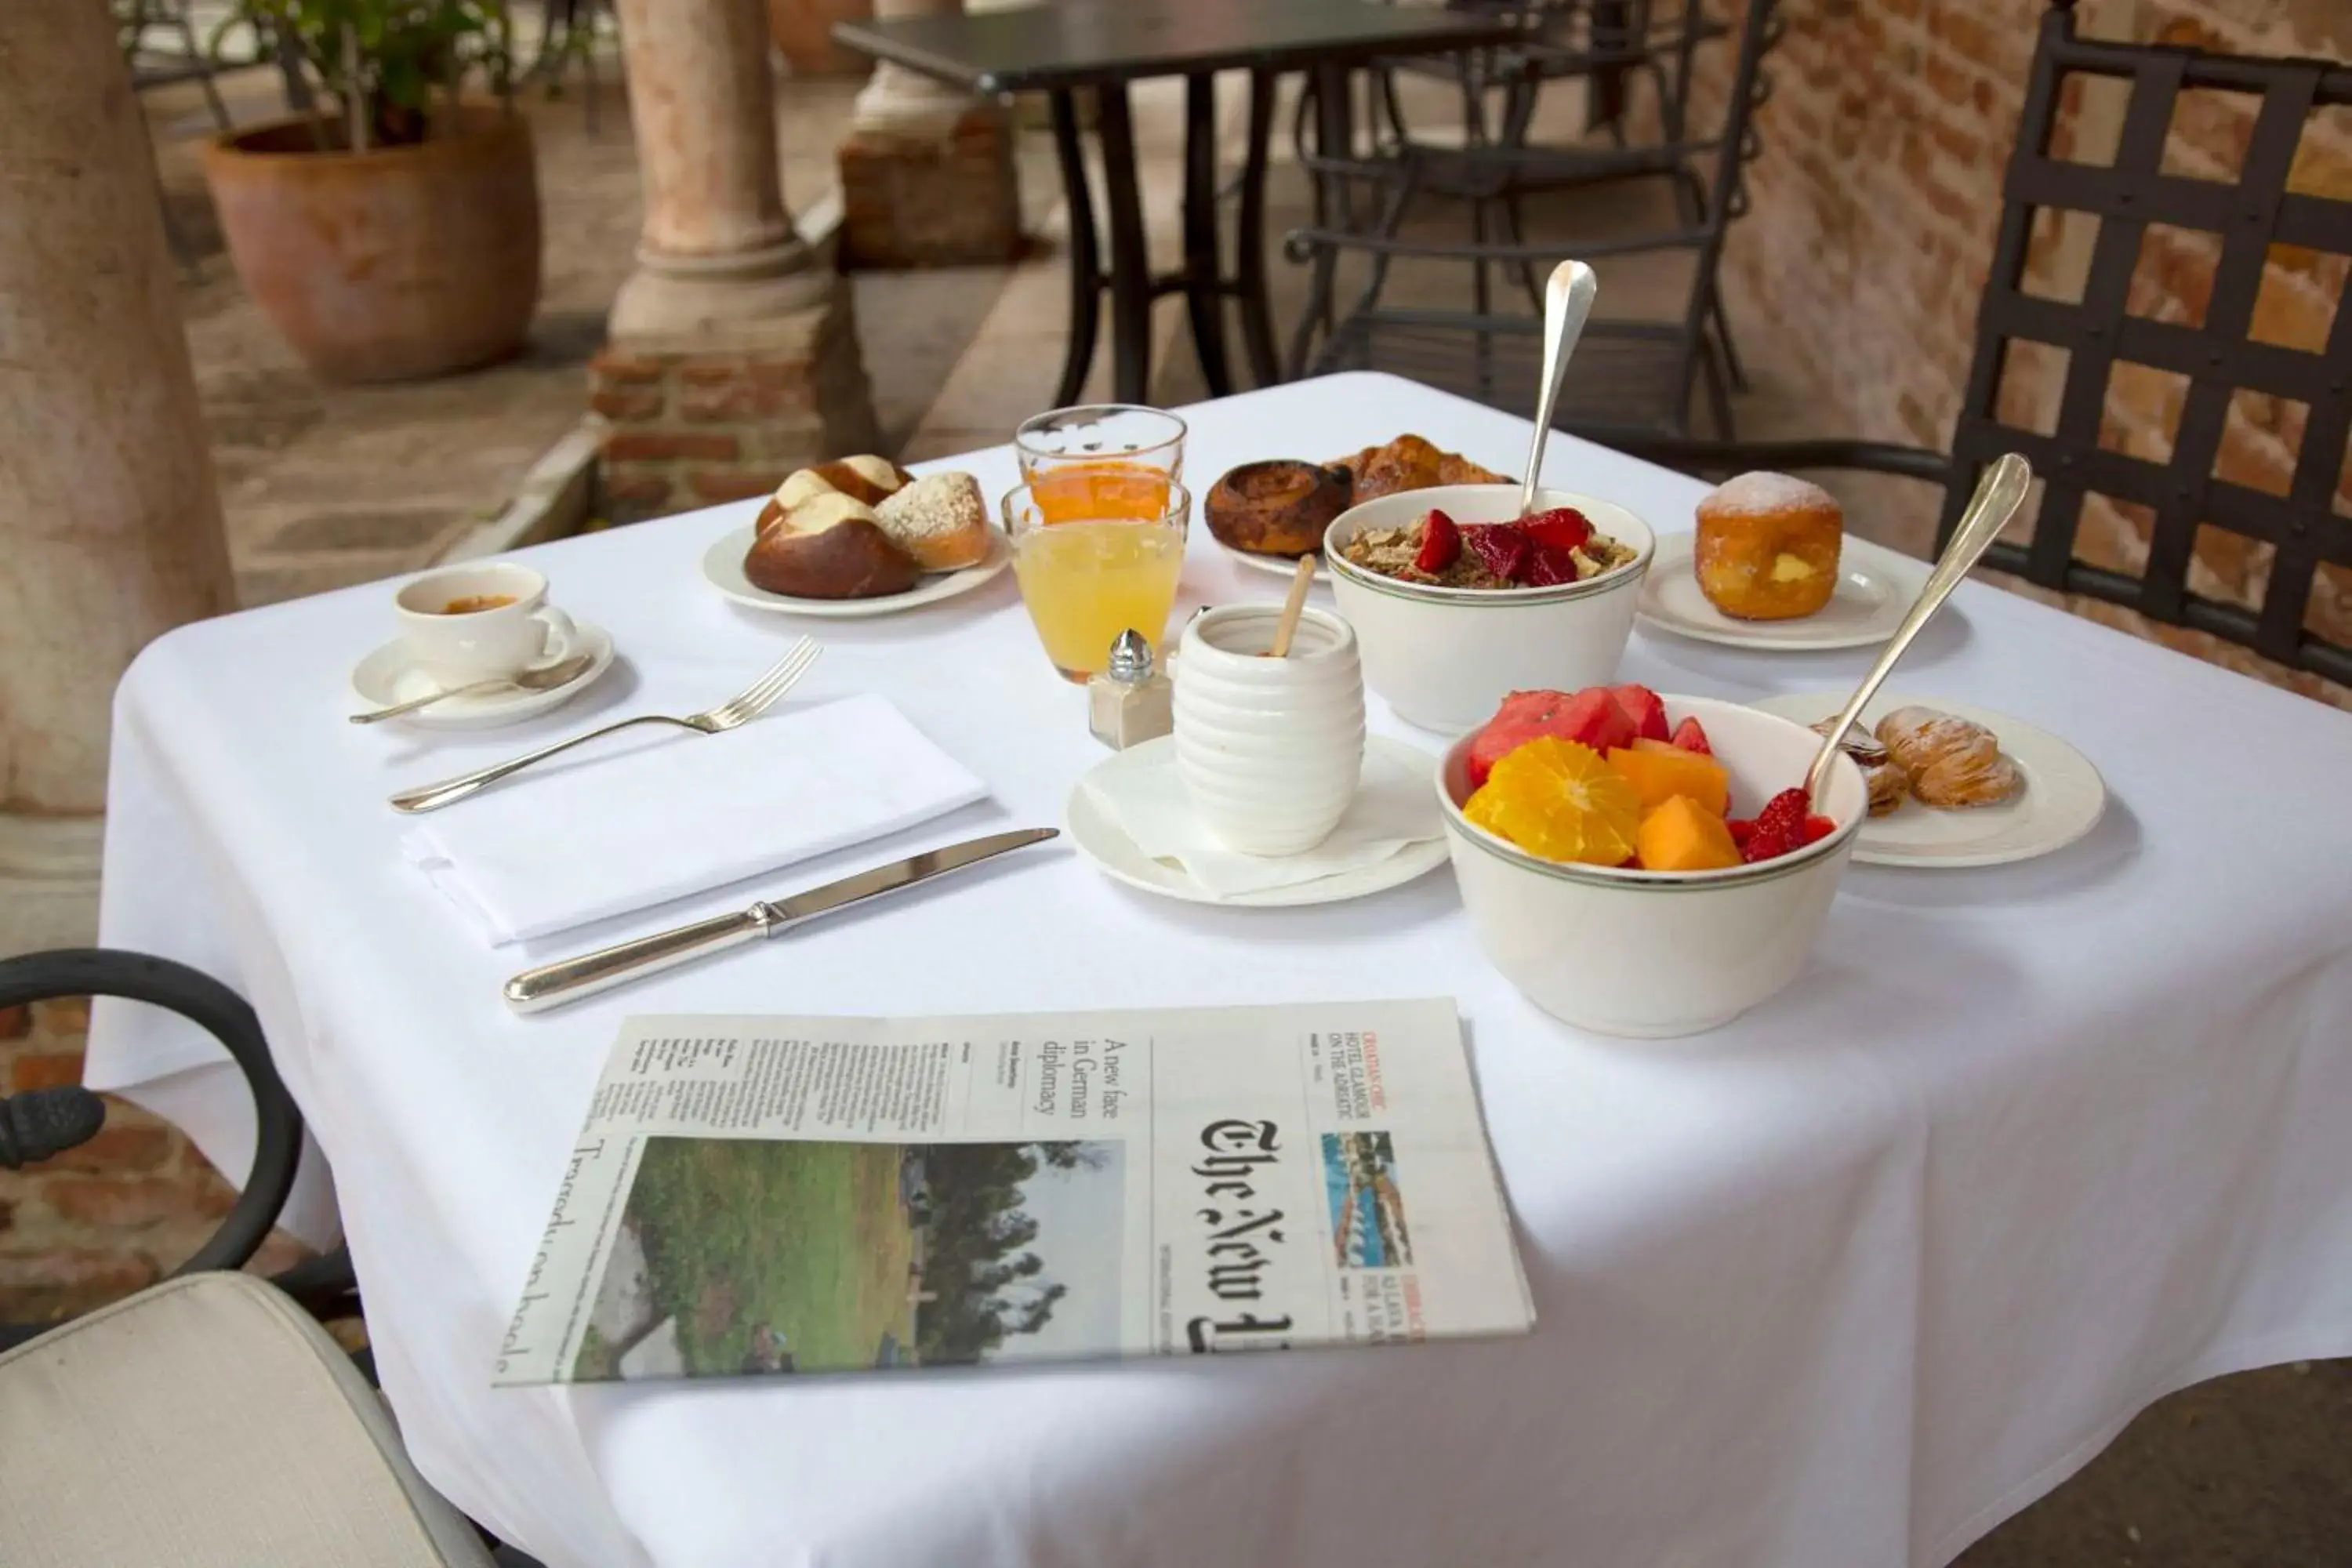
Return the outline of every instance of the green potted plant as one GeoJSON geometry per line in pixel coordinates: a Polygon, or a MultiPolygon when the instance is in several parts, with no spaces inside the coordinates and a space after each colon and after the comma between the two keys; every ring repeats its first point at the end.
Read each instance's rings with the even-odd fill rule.
{"type": "Polygon", "coordinates": [[[293,44],[318,89],[319,112],[225,133],[205,150],[205,173],[233,263],[247,291],[317,375],[341,383],[426,377],[493,362],[521,348],[539,299],[541,228],[529,125],[514,110],[513,29],[505,0],[244,0],[234,17],[293,44]],[[467,89],[478,81],[488,96],[468,98],[467,89]]]}

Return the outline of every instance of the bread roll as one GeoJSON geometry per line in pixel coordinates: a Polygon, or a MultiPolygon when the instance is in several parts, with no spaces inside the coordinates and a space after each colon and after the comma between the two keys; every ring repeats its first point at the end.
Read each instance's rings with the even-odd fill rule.
{"type": "Polygon", "coordinates": [[[743,561],[746,579],[766,592],[799,598],[843,599],[877,596],[907,591],[920,578],[920,567],[882,529],[872,508],[848,495],[827,489],[787,510],[772,497],[756,522],[754,541],[743,561]]]}
{"type": "Polygon", "coordinates": [[[1787,475],[1759,471],[1739,475],[1705,498],[1697,507],[1694,569],[1699,588],[1711,604],[1727,616],[1759,620],[1791,619],[1815,614],[1832,599],[1838,581],[1843,521],[1838,502],[1820,487],[1787,475]]]}
{"type": "Polygon", "coordinates": [[[943,472],[919,478],[881,500],[873,516],[887,534],[927,572],[951,571],[976,564],[987,557],[992,542],[987,510],[976,479],[966,472],[943,472]]]}

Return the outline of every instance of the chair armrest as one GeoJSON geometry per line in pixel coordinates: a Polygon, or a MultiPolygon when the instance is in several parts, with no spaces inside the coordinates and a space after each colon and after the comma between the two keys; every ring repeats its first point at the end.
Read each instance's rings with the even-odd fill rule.
{"type": "Polygon", "coordinates": [[[102,1128],[105,1113],[104,1103],[90,1091],[77,1085],[36,1089],[0,1099],[0,1168],[14,1170],[47,1159],[89,1141],[102,1128]]]}
{"type": "Polygon", "coordinates": [[[1949,458],[1930,449],[1865,440],[1825,439],[1782,442],[1745,442],[1696,439],[1668,436],[1611,434],[1602,442],[1620,452],[1696,476],[1759,469],[1783,471],[1840,469],[1885,473],[1943,486],[1951,481],[1953,466],[1949,458]]]}
{"type": "Polygon", "coordinates": [[[247,1079],[257,1110],[254,1162],[239,1197],[214,1236],[173,1274],[237,1268],[250,1259],[275,1225],[293,1184],[301,1142],[302,1121],[275,1069],[257,1016],[247,1003],[221,983],[183,963],[122,950],[58,949],[0,961],[0,1008],[58,997],[104,995],[142,1002],[172,1011],[206,1029],[229,1052],[247,1079]]]}

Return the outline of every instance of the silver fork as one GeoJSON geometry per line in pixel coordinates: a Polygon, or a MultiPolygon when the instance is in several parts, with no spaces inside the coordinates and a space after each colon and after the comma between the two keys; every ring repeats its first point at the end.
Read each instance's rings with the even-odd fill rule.
{"type": "Polygon", "coordinates": [[[713,708],[681,718],[665,715],[646,715],[625,720],[479,770],[390,796],[392,806],[410,815],[433,810],[465,797],[531,765],[587,742],[638,725],[665,724],[714,735],[740,727],[767,710],[806,673],[823,650],[814,639],[804,637],[743,691],[713,708]]]}

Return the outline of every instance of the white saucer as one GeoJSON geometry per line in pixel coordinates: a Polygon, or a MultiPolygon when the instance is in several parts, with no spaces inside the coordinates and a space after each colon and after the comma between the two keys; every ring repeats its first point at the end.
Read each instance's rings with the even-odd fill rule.
{"type": "MultiPolygon", "coordinates": [[[[2107,791],[2091,761],[2066,742],[2013,717],[1916,693],[1882,691],[1865,709],[1859,722],[1873,727],[1885,713],[1913,703],[1967,719],[1991,730],[2023,777],[2023,790],[2006,803],[1960,809],[1938,809],[1907,798],[1894,813],[1864,820],[1853,854],[1856,862],[1888,866],[1959,868],[2000,865],[2045,855],[2073,843],[2089,832],[2103,814],[2107,791]]],[[[1759,700],[1748,706],[1809,725],[1837,713],[1851,692],[1821,691],[1759,700]]]]}
{"type": "Polygon", "coordinates": [[[1011,563],[1010,548],[1002,531],[991,527],[989,553],[977,564],[956,571],[927,574],[912,588],[897,595],[855,599],[809,599],[770,593],[754,585],[744,574],[743,559],[756,538],[756,525],[748,523],[714,540],[700,560],[701,575],[728,600],[751,609],[822,618],[852,619],[887,615],[952,598],[975,589],[1002,573],[1011,563]]]}
{"type": "MultiPolygon", "coordinates": [[[[1239,565],[1287,581],[1294,576],[1296,570],[1296,558],[1246,552],[1218,542],[1219,548],[1239,565]]],[[[1330,580],[1329,568],[1318,560],[1313,581],[1328,584],[1330,580]]]]}
{"type": "Polygon", "coordinates": [[[1694,534],[1685,533],[1658,538],[1652,564],[1640,591],[1637,611],[1647,625],[1696,639],[1732,646],[1790,651],[1832,649],[1881,644],[1891,637],[1927,581],[1931,565],[1848,533],[1841,542],[1840,582],[1829,604],[1811,616],[1781,621],[1749,621],[1728,616],[1715,608],[1700,590],[1693,570],[1694,534]]]}
{"type": "MultiPolygon", "coordinates": [[[[425,729],[474,730],[510,724],[551,710],[567,702],[593,684],[614,662],[613,637],[603,628],[575,616],[573,623],[591,662],[581,675],[562,687],[544,691],[516,691],[453,697],[390,721],[425,729]]],[[[440,685],[411,663],[404,642],[397,639],[374,649],[359,661],[350,675],[350,687],[368,710],[373,710],[425,695],[440,685]]]]}
{"type": "MultiPolygon", "coordinates": [[[[1448,861],[1449,849],[1443,837],[1409,844],[1380,862],[1301,883],[1229,895],[1215,894],[1197,883],[1179,867],[1148,857],[1096,800],[1082,776],[1066,805],[1066,830],[1081,854],[1109,878],[1142,890],[1191,902],[1241,908],[1286,908],[1336,902],[1364,897],[1410,881],[1448,861]]],[[[1417,748],[1382,736],[1369,736],[1367,752],[1378,752],[1392,763],[1425,777],[1437,760],[1417,748]]],[[[1130,759],[1155,752],[1172,769],[1174,763],[1172,737],[1162,737],[1119,755],[1130,759]]]]}

